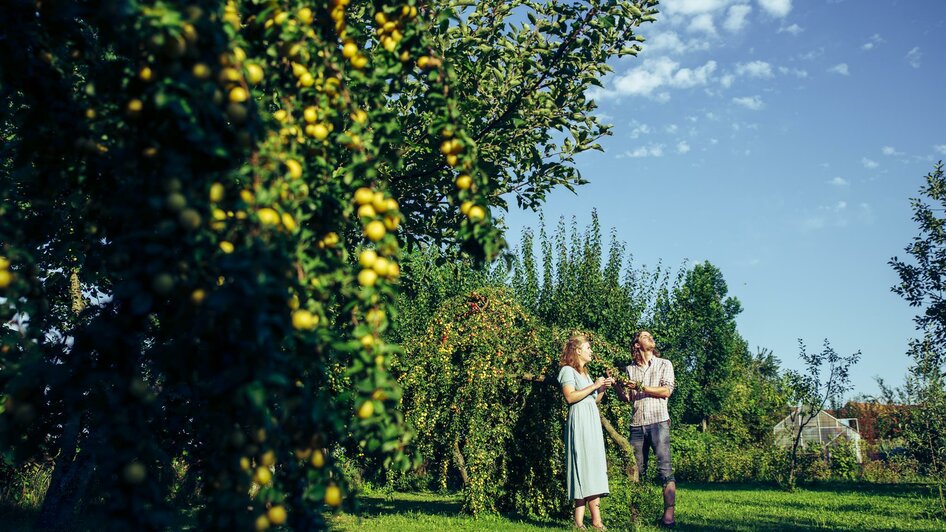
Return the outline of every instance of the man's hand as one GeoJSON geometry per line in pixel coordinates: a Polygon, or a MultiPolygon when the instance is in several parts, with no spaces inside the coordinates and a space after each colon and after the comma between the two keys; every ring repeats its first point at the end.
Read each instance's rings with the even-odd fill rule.
{"type": "Polygon", "coordinates": [[[629,395],[628,388],[627,390],[625,383],[619,379],[615,381],[616,392],[620,400],[627,402],[630,400],[629,395]]]}

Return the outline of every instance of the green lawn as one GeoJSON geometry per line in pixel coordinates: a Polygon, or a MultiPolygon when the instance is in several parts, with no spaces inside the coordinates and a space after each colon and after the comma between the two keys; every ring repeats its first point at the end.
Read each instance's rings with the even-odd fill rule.
{"type": "MultiPolygon", "coordinates": [[[[791,494],[770,486],[757,485],[683,484],[679,487],[677,511],[678,530],[779,530],[946,531],[946,522],[929,518],[927,513],[935,506],[928,487],[914,485],[831,484],[801,488],[791,494]]],[[[492,515],[476,518],[459,514],[459,502],[456,496],[432,494],[393,493],[389,495],[371,495],[363,498],[363,508],[359,516],[342,514],[331,519],[333,529],[339,531],[403,531],[456,530],[474,531],[503,530],[516,531],[570,529],[567,515],[555,522],[538,522],[492,515]]],[[[610,522],[605,512],[605,522],[611,530],[628,529],[619,523],[610,522]]],[[[653,526],[641,526],[639,530],[658,530],[653,526]]]]}

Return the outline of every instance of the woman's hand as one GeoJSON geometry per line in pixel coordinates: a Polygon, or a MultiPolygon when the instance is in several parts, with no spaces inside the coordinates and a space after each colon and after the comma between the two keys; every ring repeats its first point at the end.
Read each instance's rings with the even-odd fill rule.
{"type": "Polygon", "coordinates": [[[601,391],[604,391],[615,383],[614,379],[610,377],[605,378],[600,376],[595,382],[595,388],[601,391]]]}

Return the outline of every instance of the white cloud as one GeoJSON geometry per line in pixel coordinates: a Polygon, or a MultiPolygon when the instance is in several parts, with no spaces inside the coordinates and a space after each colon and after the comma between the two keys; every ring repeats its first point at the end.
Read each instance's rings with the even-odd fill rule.
{"type": "Polygon", "coordinates": [[[841,63],[828,69],[828,72],[835,73],[846,76],[849,75],[849,69],[847,63],[841,63]]]}
{"type": "Polygon", "coordinates": [[[784,75],[792,74],[799,78],[807,78],[809,73],[805,70],[794,68],[790,68],[782,66],[778,68],[779,72],[784,75]]]}
{"type": "Polygon", "coordinates": [[[678,130],[678,126],[675,124],[670,124],[664,127],[664,131],[667,133],[672,134],[676,133],[678,130]]]}
{"type": "Polygon", "coordinates": [[[914,68],[919,68],[921,65],[922,52],[921,54],[919,47],[913,47],[906,55],[906,61],[914,68]]]}
{"type": "Polygon", "coordinates": [[[691,149],[690,145],[685,141],[680,141],[677,145],[677,152],[681,154],[684,154],[690,151],[691,149]]]}
{"type": "Polygon", "coordinates": [[[747,16],[752,10],[751,6],[744,4],[738,4],[730,7],[728,11],[726,19],[723,24],[724,29],[731,32],[737,32],[745,28],[747,16]]]}
{"type": "Polygon", "coordinates": [[[771,15],[781,18],[787,16],[792,7],[792,0],[758,0],[760,7],[771,15]]]}
{"type": "MultiPolygon", "coordinates": [[[[683,89],[706,85],[716,68],[716,61],[709,61],[701,66],[694,69],[688,68],[681,68],[679,63],[668,58],[662,57],[649,61],[642,62],[641,66],[615,78],[613,91],[603,91],[602,96],[626,95],[641,96],[651,96],[659,89],[663,87],[683,89]]],[[[665,101],[670,98],[668,93],[658,93],[656,97],[665,101]]]]}
{"type": "Polygon", "coordinates": [[[864,50],[870,50],[874,48],[881,43],[885,42],[883,38],[879,34],[875,33],[875,34],[871,36],[867,42],[860,47],[864,50]]]}
{"type": "Polygon", "coordinates": [[[663,144],[651,144],[646,146],[640,146],[632,151],[630,150],[626,151],[621,155],[624,157],[636,158],[649,157],[663,157],[663,144]]]}
{"type": "Polygon", "coordinates": [[[708,13],[704,13],[693,17],[687,29],[691,32],[701,32],[710,35],[716,35],[716,30],[712,15],[708,13]]]}
{"type": "Polygon", "coordinates": [[[750,77],[763,78],[772,78],[773,76],[772,65],[766,62],[757,60],[749,63],[739,63],[736,68],[736,73],[740,75],[746,75],[750,77]]]}
{"type": "Polygon", "coordinates": [[[796,36],[805,30],[797,24],[792,24],[786,27],[785,26],[778,28],[778,33],[788,33],[794,36],[796,36]]]}
{"type": "Polygon", "coordinates": [[[723,8],[731,2],[728,0],[678,0],[661,5],[661,10],[668,14],[695,15],[717,11],[723,8]]]}
{"type": "MultiPolygon", "coordinates": [[[[828,226],[839,227],[846,227],[849,223],[849,211],[847,202],[842,200],[832,205],[824,205],[818,206],[814,213],[810,213],[803,217],[800,224],[803,230],[821,230],[828,226]]],[[[868,221],[865,216],[865,206],[869,216],[869,205],[861,203],[859,217],[863,221],[868,221]]]]}
{"type": "Polygon", "coordinates": [[[835,186],[841,187],[849,185],[849,182],[840,176],[837,176],[832,179],[826,182],[829,184],[835,186]]]}
{"type": "Polygon", "coordinates": [[[933,146],[934,150],[941,154],[942,154],[946,155],[946,144],[942,144],[944,145],[935,145],[933,146]]]}
{"type": "Polygon", "coordinates": [[[757,96],[737,97],[732,99],[733,103],[743,106],[751,110],[759,110],[763,108],[764,104],[760,97],[756,95],[757,96]]]}
{"type": "Polygon", "coordinates": [[[731,87],[735,79],[735,76],[731,74],[726,74],[721,76],[719,80],[721,85],[725,88],[731,87]]]}
{"type": "Polygon", "coordinates": [[[687,41],[682,40],[676,32],[670,31],[659,33],[653,37],[648,39],[643,46],[642,57],[655,56],[661,54],[678,55],[690,52],[710,50],[710,42],[705,40],[695,39],[691,39],[687,41]]]}
{"type": "Polygon", "coordinates": [[[870,169],[874,169],[878,167],[879,165],[878,163],[868,158],[864,157],[861,161],[864,167],[870,169]]]}
{"type": "Polygon", "coordinates": [[[903,155],[903,153],[896,150],[894,147],[890,146],[885,146],[882,148],[882,152],[884,155],[891,156],[898,156],[903,155]]]}
{"type": "Polygon", "coordinates": [[[633,128],[630,134],[630,139],[636,139],[640,137],[651,133],[650,127],[646,124],[642,124],[635,121],[631,124],[633,128]]]}
{"type": "Polygon", "coordinates": [[[824,55],[824,47],[820,47],[800,55],[799,59],[803,60],[808,61],[812,60],[824,55]]]}

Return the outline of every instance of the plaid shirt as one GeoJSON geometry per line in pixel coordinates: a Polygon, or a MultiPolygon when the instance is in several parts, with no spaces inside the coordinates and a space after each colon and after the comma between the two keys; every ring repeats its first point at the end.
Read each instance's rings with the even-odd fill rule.
{"type": "MultiPolygon", "coordinates": [[[[633,381],[642,381],[644,387],[667,387],[672,394],[675,384],[675,377],[672,364],[669,360],[664,358],[652,357],[647,365],[641,367],[635,363],[626,367],[627,376],[633,381]]],[[[670,420],[667,404],[667,398],[657,398],[635,390],[629,390],[630,398],[633,405],[633,418],[630,426],[641,426],[670,420]]]]}

